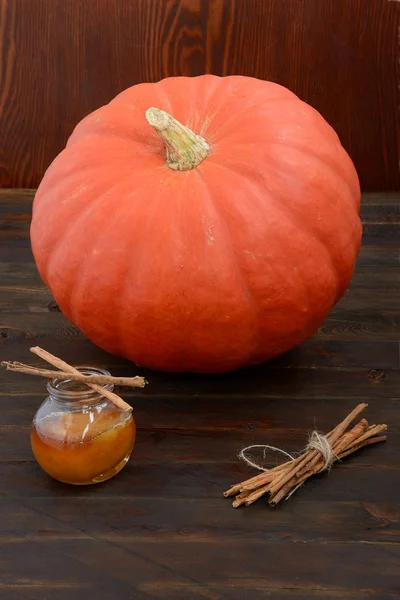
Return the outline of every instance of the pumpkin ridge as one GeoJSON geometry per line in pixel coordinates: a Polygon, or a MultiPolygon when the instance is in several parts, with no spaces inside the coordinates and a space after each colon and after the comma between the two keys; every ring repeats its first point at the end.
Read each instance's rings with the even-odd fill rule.
{"type": "MultiPolygon", "coordinates": [[[[307,312],[309,313],[311,310],[311,301],[309,289],[305,281],[303,276],[302,271],[296,271],[296,278],[301,284],[305,294],[307,305],[307,312]]],[[[255,196],[256,194],[261,201],[265,200],[264,199],[265,189],[263,194],[261,189],[257,182],[245,179],[245,183],[255,196]]],[[[280,205],[275,205],[275,208],[281,216],[282,220],[285,220],[296,228],[296,224],[292,220],[282,209],[280,205]]],[[[270,198],[269,192],[267,198],[270,198]]],[[[293,277],[293,274],[290,276],[293,277]]]]}
{"type": "MultiPolygon", "coordinates": [[[[94,196],[90,204],[85,206],[83,210],[78,213],[73,224],[67,229],[67,234],[58,238],[55,246],[52,250],[47,265],[47,275],[56,267],[59,262],[59,255],[63,246],[76,236],[78,229],[85,229],[85,222],[94,206],[101,201],[101,199],[110,194],[110,203],[113,203],[110,190],[111,182],[108,187],[104,189],[104,184],[100,186],[104,191],[98,195],[94,196]]],[[[80,326],[74,314],[76,303],[72,298],[76,295],[76,286],[80,280],[84,280],[83,274],[85,271],[85,261],[80,268],[78,276],[73,279],[73,283],[69,291],[69,299],[64,298],[62,304],[67,304],[70,308],[72,316],[71,319],[76,325],[80,326]]],[[[98,233],[104,235],[104,231],[111,223],[115,226],[114,219],[108,219],[105,225],[100,229],[98,233]]],[[[118,180],[117,185],[127,182],[132,175],[130,174],[121,180],[118,180]]],[[[137,192],[143,192],[144,186],[137,190],[137,192]]],[[[91,247],[95,246],[92,238],[91,243],[91,247]]],[[[59,299],[54,295],[55,299],[58,303],[59,299]]],[[[93,179],[96,185],[98,179],[93,179]]],[[[87,263],[91,262],[87,259],[87,263]]],[[[95,238],[98,239],[98,234],[95,238]]],[[[64,307],[60,306],[61,310],[64,307]]],[[[116,212],[119,213],[118,209],[116,212]]]]}
{"type": "MultiPolygon", "coordinates": [[[[93,197],[91,202],[86,204],[83,210],[75,214],[75,220],[73,224],[68,227],[66,235],[61,235],[57,237],[54,244],[51,249],[48,250],[48,259],[46,268],[43,274],[44,279],[49,279],[49,274],[52,270],[53,266],[57,261],[60,248],[65,242],[65,241],[77,227],[80,222],[86,215],[91,210],[92,206],[99,197],[93,197]]],[[[40,212],[45,213],[45,205],[41,204],[41,199],[46,195],[53,199],[52,195],[45,190],[45,195],[40,196],[39,200],[40,204],[37,207],[35,219],[40,219],[40,212]]],[[[98,184],[98,179],[92,178],[94,186],[98,184]]],[[[104,189],[104,185],[100,184],[99,188],[104,189]]],[[[57,220],[61,219],[59,214],[57,219],[57,220]]],[[[79,192],[82,193],[83,189],[79,192]]]]}
{"type": "MultiPolygon", "coordinates": [[[[333,268],[332,258],[328,249],[320,238],[316,236],[314,231],[303,227],[303,223],[301,221],[300,228],[308,235],[313,238],[314,241],[321,250],[322,254],[325,255],[327,265],[332,267],[331,271],[334,274],[335,284],[338,288],[340,279],[336,268],[333,268]]],[[[274,207],[280,215],[282,220],[291,224],[294,230],[299,229],[299,225],[292,212],[285,212],[286,204],[281,202],[273,202],[274,207]]],[[[270,200],[271,198],[271,194],[269,190],[264,189],[258,189],[260,188],[259,184],[255,181],[250,182],[246,180],[247,186],[251,183],[258,192],[258,196],[262,201],[265,196],[270,200]]],[[[243,172],[240,172],[235,168],[233,166],[237,167],[239,165],[232,165],[226,166],[219,163],[212,163],[224,170],[232,171],[239,177],[243,177],[243,172]]],[[[307,285],[305,285],[304,288],[306,292],[308,307],[309,312],[311,307],[310,298],[307,285]]],[[[302,283],[304,283],[302,276],[301,278],[302,283]]],[[[285,199],[281,194],[281,198],[285,199]]]]}
{"type": "MultiPolygon", "coordinates": [[[[291,142],[289,137],[288,143],[285,143],[285,146],[293,150],[303,154],[307,154],[311,157],[319,161],[327,168],[338,178],[340,178],[343,182],[348,188],[351,196],[353,197],[355,191],[352,186],[350,182],[344,177],[343,173],[339,171],[326,160],[326,157],[316,153],[313,149],[308,146],[300,147],[296,144],[291,142]]],[[[280,146],[284,144],[280,142],[273,141],[265,143],[268,145],[280,146]]],[[[355,216],[357,217],[358,215],[356,207],[354,207],[355,216]]],[[[342,145],[338,146],[343,149],[342,145]]]]}
{"type": "MultiPolygon", "coordinates": [[[[319,241],[324,248],[337,280],[337,289],[340,295],[335,297],[335,303],[338,301],[342,294],[340,292],[344,286],[342,273],[339,271],[337,262],[341,262],[339,255],[334,255],[334,248],[326,244],[321,236],[321,232],[312,229],[311,224],[307,221],[300,220],[297,214],[292,210],[290,205],[286,204],[285,206],[289,216],[295,224],[299,223],[299,226],[306,230],[307,234],[312,236],[319,241]]],[[[353,192],[347,181],[342,177],[325,161],[320,160],[320,156],[310,153],[309,156],[317,161],[326,168],[349,189],[349,196],[353,197],[353,192]]],[[[359,224],[359,219],[357,211],[353,203],[347,203],[346,207],[349,211],[349,217],[346,221],[348,224],[353,217],[359,224]]],[[[351,243],[352,234],[349,226],[349,232],[347,245],[351,243]]],[[[344,208],[340,207],[339,211],[342,212],[344,208]]],[[[338,197],[342,198],[343,196],[339,193],[338,197]]],[[[296,148],[292,148],[296,151],[301,152],[296,148]]]]}
{"type": "MultiPolygon", "coordinates": [[[[83,296],[85,292],[85,284],[87,284],[87,279],[85,276],[87,272],[91,273],[92,269],[91,259],[87,259],[81,268],[79,274],[79,278],[76,277],[68,300],[68,304],[71,309],[71,318],[75,324],[80,328],[82,327],[79,317],[77,317],[76,313],[77,299],[81,293],[83,296]]],[[[107,232],[107,227],[104,229],[99,229],[96,231],[96,235],[91,238],[91,247],[95,249],[97,241],[107,232]]],[[[114,221],[118,220],[119,215],[117,210],[112,221],[107,223],[108,227],[114,226],[114,221]]],[[[116,328],[114,334],[120,334],[120,330],[116,328]]],[[[84,333],[84,324],[82,330],[84,333]]]]}
{"type": "MultiPolygon", "coordinates": [[[[356,191],[358,191],[342,171],[337,170],[336,165],[332,165],[327,159],[327,157],[319,154],[312,148],[306,145],[302,147],[295,142],[291,142],[290,135],[286,139],[285,143],[274,140],[273,138],[262,141],[257,140],[254,144],[259,148],[266,148],[271,146],[282,147],[286,147],[298,152],[301,154],[306,154],[312,158],[318,160],[337,177],[341,179],[347,186],[352,197],[353,197],[356,191]]],[[[248,151],[248,142],[242,142],[239,143],[235,142],[235,147],[238,151],[241,147],[243,150],[243,156],[245,156],[248,151]]],[[[345,154],[348,155],[338,139],[338,147],[344,154],[336,164],[343,163],[343,158],[345,154]]],[[[356,217],[358,217],[358,206],[354,207],[356,217]]]]}
{"type": "MultiPolygon", "coordinates": [[[[233,259],[233,263],[236,265],[236,270],[239,275],[239,279],[242,285],[243,291],[248,303],[249,303],[256,318],[255,323],[257,322],[257,317],[259,316],[259,312],[255,300],[240,266],[237,253],[230,228],[224,216],[222,215],[217,201],[212,197],[208,188],[207,182],[200,171],[196,168],[196,173],[202,182],[205,191],[216,212],[219,216],[229,240],[229,245],[233,259]]],[[[255,337],[255,346],[253,349],[253,355],[257,352],[261,344],[261,334],[258,326],[256,325],[254,329],[255,337]]]]}
{"type": "MultiPolygon", "coordinates": [[[[323,253],[326,257],[326,261],[331,270],[334,275],[336,289],[339,289],[340,287],[341,278],[334,260],[330,250],[315,230],[314,230],[304,222],[299,220],[296,214],[292,211],[291,211],[287,205],[285,205],[286,213],[286,217],[293,225],[296,228],[300,227],[304,231],[317,242],[323,253]]],[[[278,203],[278,208],[279,212],[283,213],[283,207],[281,209],[278,203]]]]}
{"type": "MultiPolygon", "coordinates": [[[[250,181],[246,178],[245,183],[249,190],[263,202],[271,198],[269,190],[266,194],[265,189],[261,189],[260,184],[256,181],[250,181]]],[[[298,229],[297,224],[285,212],[281,204],[277,203],[273,203],[274,209],[279,213],[282,220],[293,226],[293,229],[298,229]]],[[[311,307],[310,295],[306,284],[302,275],[297,273],[297,277],[299,281],[301,281],[303,289],[305,290],[305,295],[307,299],[307,305],[308,303],[307,311],[310,311],[311,307]]],[[[238,177],[242,177],[242,173],[218,163],[213,163],[226,170],[230,170],[235,173],[238,177]]],[[[318,238],[314,237],[314,239],[318,246],[322,246],[323,245],[318,238]]],[[[329,254],[324,246],[325,250],[325,254],[329,254]]],[[[252,296],[251,290],[249,290],[249,291],[252,296]]]]}
{"type": "MultiPolygon", "coordinates": [[[[120,355],[131,361],[135,362],[135,359],[132,355],[132,351],[129,350],[130,342],[127,343],[124,337],[126,324],[125,317],[125,311],[121,310],[116,324],[115,331],[113,331],[113,337],[116,332],[118,346],[120,355]]],[[[137,259],[137,255],[134,261],[127,263],[124,273],[124,281],[125,285],[119,290],[119,296],[122,301],[122,305],[124,306],[128,297],[127,290],[127,285],[131,278],[130,274],[136,269],[135,263],[137,259]]],[[[161,207],[165,197],[162,197],[158,199],[161,207]]],[[[147,254],[147,250],[144,246],[144,253],[147,254]]],[[[145,185],[141,190],[145,189],[145,185]]]]}
{"type": "MultiPolygon", "coordinates": [[[[107,237],[107,230],[111,229],[117,225],[121,218],[121,215],[126,218],[126,207],[124,203],[122,203],[116,207],[113,212],[112,218],[107,220],[104,227],[98,231],[96,237],[91,242],[92,249],[96,246],[96,242],[101,235],[107,237]]],[[[129,197],[130,203],[132,207],[132,202],[136,197],[140,198],[147,187],[147,183],[143,183],[143,185],[135,188],[133,193],[129,197]]],[[[85,281],[85,272],[86,270],[90,272],[90,260],[81,274],[81,280],[85,281]]],[[[118,187],[125,183],[129,183],[130,176],[116,182],[118,187]]],[[[122,286],[118,292],[121,299],[124,295],[124,289],[122,286]]],[[[119,338],[123,332],[123,328],[119,327],[117,330],[119,338]]],[[[109,187],[98,199],[107,194],[111,194],[109,187]]],[[[131,264],[127,263],[125,274],[129,271],[131,264]]],[[[127,278],[124,278],[124,282],[126,282],[127,278]]],[[[74,302],[70,302],[71,307],[74,302]]],[[[116,334],[114,330],[113,335],[116,334]]]]}
{"type": "MultiPolygon", "coordinates": [[[[220,137],[225,135],[225,128],[231,129],[232,122],[238,119],[237,113],[233,113],[230,117],[226,118],[222,124],[217,126],[215,130],[211,134],[215,140],[217,142],[220,137]]],[[[275,102],[298,101],[297,96],[289,97],[284,96],[278,98],[274,97],[266,100],[266,104],[274,104],[275,102]]],[[[222,109],[213,113],[208,116],[210,122],[218,121],[217,118],[222,110],[222,109]]],[[[255,103],[251,105],[246,109],[243,109],[242,113],[251,112],[255,108],[259,107],[259,103],[255,103]]],[[[207,139],[208,143],[210,144],[210,139],[207,139]]]]}
{"type": "MultiPolygon", "coordinates": [[[[67,187],[71,180],[76,179],[76,169],[72,168],[67,174],[63,176],[61,180],[59,175],[53,174],[53,170],[49,171],[50,167],[53,167],[54,162],[48,169],[46,172],[46,187],[40,184],[36,192],[32,209],[32,217],[36,216],[35,213],[44,209],[47,204],[51,204],[54,200],[54,191],[49,184],[53,183],[52,179],[54,176],[55,183],[67,187]]],[[[90,176],[97,171],[99,167],[95,166],[84,171],[90,176]]],[[[75,186],[75,190],[80,188],[82,185],[81,183],[75,186]]],[[[90,177],[91,182],[95,178],[90,177]]],[[[62,151],[66,152],[67,148],[62,151]]],[[[55,161],[59,158],[57,157],[55,161]]]]}
{"type": "MultiPolygon", "coordinates": [[[[275,196],[279,196],[281,202],[274,202],[274,206],[277,206],[282,216],[286,216],[283,211],[287,211],[286,215],[297,228],[300,228],[319,242],[320,246],[324,249],[324,253],[327,257],[327,264],[331,264],[337,280],[337,286],[338,290],[343,288],[342,277],[335,262],[340,258],[333,255],[333,250],[324,243],[320,233],[312,228],[307,221],[300,220],[296,214],[286,202],[285,196],[279,190],[275,190],[275,196]]],[[[254,166],[248,165],[243,165],[236,163],[230,163],[225,166],[213,160],[213,165],[217,165],[225,169],[234,171],[239,176],[243,176],[243,169],[249,169],[252,174],[260,175],[259,171],[254,166]]],[[[358,218],[358,214],[351,204],[351,217],[358,218]]],[[[336,177],[336,171],[331,170],[332,174],[336,177]]],[[[269,189],[264,189],[264,192],[270,194],[269,189]]],[[[318,157],[312,156],[311,157],[318,161],[318,157]]],[[[339,178],[346,186],[346,182],[339,178]]],[[[321,165],[326,165],[322,161],[321,165]]],[[[349,238],[351,237],[349,232],[349,238]]]]}
{"type": "MultiPolygon", "coordinates": [[[[86,135],[84,135],[71,143],[68,147],[68,149],[76,146],[81,143],[93,141],[95,142],[97,137],[100,140],[108,139],[118,143],[118,141],[124,142],[125,141],[129,142],[132,148],[132,154],[136,152],[140,153],[140,156],[149,155],[153,155],[155,148],[154,140],[149,139],[145,141],[141,140],[134,140],[130,134],[125,135],[115,134],[115,132],[99,129],[98,132],[91,132],[86,135]]],[[[96,168],[100,167],[98,164],[96,168]]]]}
{"type": "MultiPolygon", "coordinates": [[[[190,80],[192,84],[200,83],[201,84],[206,83],[206,87],[212,88],[201,100],[202,111],[204,115],[208,115],[208,107],[215,95],[220,95],[220,89],[222,85],[223,78],[215,75],[201,75],[196,77],[186,77],[185,79],[190,80]],[[209,77],[211,77],[214,85],[209,85],[209,77]]],[[[168,106],[166,110],[172,115],[175,116],[175,107],[171,104],[170,95],[170,90],[165,89],[165,83],[168,78],[165,78],[156,83],[157,87],[162,90],[162,98],[168,106]]],[[[198,124],[194,118],[193,114],[194,106],[190,105],[189,113],[193,113],[182,123],[186,126],[193,130],[197,129],[198,124]]],[[[199,135],[203,136],[203,130],[199,130],[199,135]]],[[[191,98],[186,99],[190,102],[191,98]]]]}

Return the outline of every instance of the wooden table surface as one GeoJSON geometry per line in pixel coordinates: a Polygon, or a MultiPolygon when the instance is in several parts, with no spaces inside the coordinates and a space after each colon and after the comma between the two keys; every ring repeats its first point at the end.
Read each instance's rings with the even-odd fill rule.
{"type": "Polygon", "coordinates": [[[133,455],[125,470],[109,482],[92,487],[76,488],[56,483],[46,476],[32,458],[29,440],[30,421],[46,393],[43,379],[1,371],[0,409],[0,598],[6,600],[112,600],[117,599],[230,600],[287,599],[383,600],[400,597],[400,546],[399,523],[400,469],[400,406],[399,333],[400,329],[399,194],[370,194],[363,197],[364,242],[351,288],[313,338],[287,354],[257,368],[220,376],[173,375],[146,371],[98,349],[64,318],[36,272],[29,244],[29,228],[33,191],[1,190],[0,195],[0,358],[40,364],[28,347],[38,345],[75,364],[83,363],[111,368],[112,374],[144,374],[150,382],[144,390],[123,396],[133,403],[139,432],[133,455]],[[335,466],[331,473],[314,477],[285,504],[273,510],[262,500],[246,509],[234,510],[221,493],[229,486],[256,473],[236,458],[239,450],[248,444],[267,443],[293,451],[303,448],[309,431],[317,426],[322,432],[332,428],[360,401],[369,402],[368,420],[389,425],[389,442],[363,450],[335,466]]]}

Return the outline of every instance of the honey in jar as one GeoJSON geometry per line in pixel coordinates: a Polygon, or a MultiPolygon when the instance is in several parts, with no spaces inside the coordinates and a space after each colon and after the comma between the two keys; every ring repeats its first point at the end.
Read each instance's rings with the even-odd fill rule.
{"type": "MultiPolygon", "coordinates": [[[[84,485],[102,482],[116,475],[128,461],[135,442],[136,428],[132,413],[115,406],[110,400],[78,381],[52,379],[47,384],[49,395],[36,413],[31,429],[31,444],[34,455],[43,470],[55,479],[64,483],[79,485],[84,485]]],[[[89,367],[81,367],[77,370],[86,375],[109,375],[108,371],[89,367]]],[[[107,384],[105,388],[112,391],[113,385],[107,384]]]]}

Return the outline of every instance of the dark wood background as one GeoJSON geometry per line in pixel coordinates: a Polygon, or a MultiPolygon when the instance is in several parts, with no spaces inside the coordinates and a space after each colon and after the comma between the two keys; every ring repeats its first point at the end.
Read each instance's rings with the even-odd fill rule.
{"type": "Polygon", "coordinates": [[[48,165],[62,148],[76,123],[84,116],[130,85],[173,75],[197,75],[207,72],[223,75],[242,74],[276,81],[290,88],[320,111],[337,131],[356,164],[364,190],[400,190],[398,136],[398,34],[400,3],[388,0],[30,0],[0,0],[0,186],[5,187],[36,187],[48,165]]]}

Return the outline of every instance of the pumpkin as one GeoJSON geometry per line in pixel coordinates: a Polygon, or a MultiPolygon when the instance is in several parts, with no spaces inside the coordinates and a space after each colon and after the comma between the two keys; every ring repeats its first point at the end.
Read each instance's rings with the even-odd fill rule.
{"type": "Polygon", "coordinates": [[[279,84],[241,76],[221,77],[206,75],[192,78],[176,77],[131,87],[78,123],[66,146],[46,172],[34,198],[31,239],[37,267],[63,313],[98,346],[142,366],[167,371],[227,372],[243,366],[258,364],[285,352],[313,334],[345,291],[351,279],[361,240],[361,226],[359,217],[360,189],[356,170],[334,130],[317,111],[279,84]]]}

